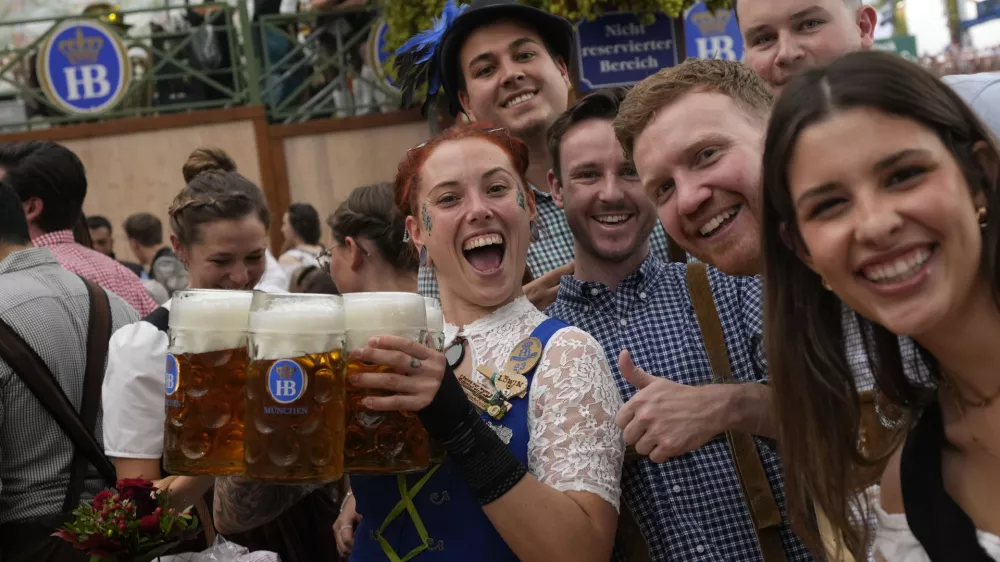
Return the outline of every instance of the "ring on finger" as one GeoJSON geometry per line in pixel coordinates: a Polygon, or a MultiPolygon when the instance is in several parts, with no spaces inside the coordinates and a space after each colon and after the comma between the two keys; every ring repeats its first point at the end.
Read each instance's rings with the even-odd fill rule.
{"type": "Polygon", "coordinates": [[[421,361],[415,357],[411,357],[410,363],[410,367],[413,369],[419,369],[421,366],[421,361]]]}

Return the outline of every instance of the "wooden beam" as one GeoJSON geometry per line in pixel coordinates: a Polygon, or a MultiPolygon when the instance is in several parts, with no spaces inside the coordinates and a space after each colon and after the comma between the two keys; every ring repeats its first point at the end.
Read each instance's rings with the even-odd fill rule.
{"type": "Polygon", "coordinates": [[[280,252],[283,239],[280,230],[283,215],[289,204],[288,182],[284,162],[284,144],[281,138],[272,138],[269,132],[270,127],[266,116],[263,112],[253,119],[253,124],[261,182],[260,186],[263,191],[271,213],[271,223],[269,233],[272,252],[277,256],[280,252]],[[275,161],[280,161],[281,171],[276,170],[275,161]]]}
{"type": "Polygon", "coordinates": [[[55,142],[134,133],[195,126],[200,125],[247,120],[265,116],[264,106],[242,106],[231,108],[204,110],[153,116],[121,118],[98,123],[57,126],[46,129],[0,134],[0,144],[11,142],[34,140],[46,140],[55,142]]]}
{"type": "Polygon", "coordinates": [[[419,108],[413,108],[408,110],[349,117],[321,119],[299,123],[270,126],[270,133],[272,137],[280,138],[301,136],[390,126],[424,121],[419,108]]]}

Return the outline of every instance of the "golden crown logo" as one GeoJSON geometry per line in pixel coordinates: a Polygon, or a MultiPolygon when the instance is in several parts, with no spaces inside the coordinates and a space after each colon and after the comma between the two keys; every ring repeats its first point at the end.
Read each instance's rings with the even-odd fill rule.
{"type": "Polygon", "coordinates": [[[96,63],[100,52],[104,45],[104,39],[100,37],[84,37],[82,27],[76,27],[76,39],[69,39],[58,42],[58,49],[69,61],[73,66],[84,62],[96,63]]]}
{"type": "Polygon", "coordinates": [[[700,12],[691,16],[692,21],[700,30],[704,35],[719,34],[723,34],[732,16],[731,11],[720,10],[715,13],[707,12],[700,12]]]}

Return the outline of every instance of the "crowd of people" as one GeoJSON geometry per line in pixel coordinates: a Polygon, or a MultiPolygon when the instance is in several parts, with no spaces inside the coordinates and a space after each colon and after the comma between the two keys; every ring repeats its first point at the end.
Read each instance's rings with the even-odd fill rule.
{"type": "Polygon", "coordinates": [[[72,152],[53,142],[0,145],[0,561],[79,560],[78,552],[48,536],[74,504],[107,485],[107,474],[80,461],[80,444],[70,438],[9,353],[10,332],[33,349],[114,467],[114,477],[152,479],[178,506],[196,506],[205,532],[180,548],[198,551],[217,533],[256,550],[275,551],[286,561],[760,561],[809,560],[903,562],[1000,560],[1000,353],[993,339],[1000,336],[1000,75],[941,78],[893,54],[871,51],[877,12],[857,0],[734,1],[746,48],[746,62],[690,59],[631,86],[575,97],[571,90],[572,26],[559,17],[507,0],[475,0],[418,47],[443,101],[461,121],[403,155],[392,182],[359,187],[325,221],[305,202],[280,210],[284,246],[275,258],[267,247],[273,214],[260,191],[220,149],[197,148],[183,167],[184,185],[169,208],[169,245],[155,215],[133,214],[123,225],[137,264],[115,262],[109,221],[89,216],[89,249],[74,238],[87,188],[84,167],[72,152]],[[349,385],[380,391],[363,401],[371,411],[412,411],[448,453],[443,465],[405,477],[357,475],[324,485],[273,485],[239,477],[177,476],[162,471],[165,369],[171,294],[183,287],[321,293],[406,292],[439,298],[445,321],[442,350],[390,335],[374,338],[352,357],[393,371],[350,375],[349,385]],[[470,388],[493,388],[493,377],[527,337],[537,339],[539,354],[505,416],[487,416],[470,396],[470,388]],[[111,328],[96,348],[88,319],[101,307],[111,328]],[[94,349],[107,356],[103,373],[89,366],[94,349]],[[95,296],[96,284],[107,290],[107,305],[95,296]]]}

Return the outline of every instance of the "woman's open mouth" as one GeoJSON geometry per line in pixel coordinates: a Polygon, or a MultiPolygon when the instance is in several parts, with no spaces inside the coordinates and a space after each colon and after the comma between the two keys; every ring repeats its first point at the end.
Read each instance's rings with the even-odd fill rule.
{"type": "Polygon", "coordinates": [[[500,270],[503,264],[506,244],[502,235],[498,233],[491,233],[475,236],[468,239],[463,245],[462,253],[468,263],[478,272],[484,274],[491,274],[500,270]]]}

